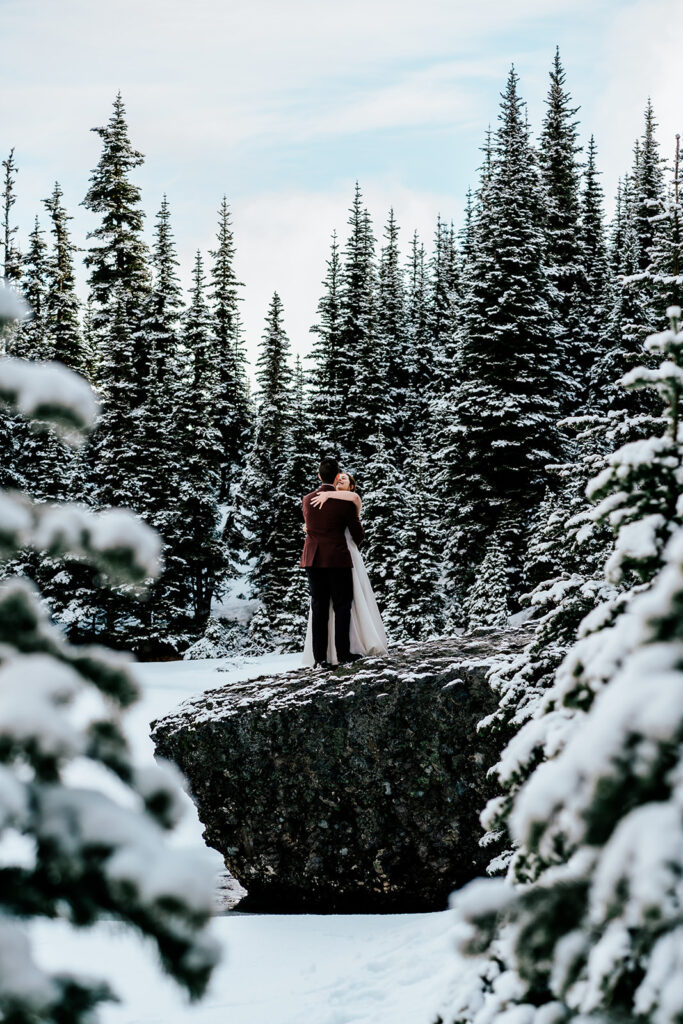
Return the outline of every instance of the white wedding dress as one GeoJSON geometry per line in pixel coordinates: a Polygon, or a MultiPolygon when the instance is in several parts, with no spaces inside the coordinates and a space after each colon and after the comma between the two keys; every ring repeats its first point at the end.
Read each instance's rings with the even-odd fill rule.
{"type": "MultiPolygon", "coordinates": [[[[386,634],[362,556],[348,529],[345,534],[353,565],[353,602],[351,610],[350,649],[353,654],[385,656],[388,652],[386,634]]],[[[312,613],[309,609],[305,646],[302,664],[309,667],[314,665],[312,638],[312,613]]],[[[330,602],[327,660],[332,664],[338,664],[334,639],[334,610],[330,602]]]]}

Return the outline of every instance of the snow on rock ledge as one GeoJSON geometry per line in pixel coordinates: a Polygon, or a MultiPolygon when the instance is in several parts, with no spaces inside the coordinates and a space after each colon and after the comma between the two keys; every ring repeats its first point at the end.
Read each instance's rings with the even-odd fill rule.
{"type": "Polygon", "coordinates": [[[527,630],[484,630],[442,641],[396,647],[386,659],[368,659],[326,675],[303,669],[278,676],[227,685],[184,702],[176,712],[152,724],[157,754],[175,761],[187,777],[205,829],[205,840],[222,854],[228,869],[250,893],[239,909],[348,912],[444,909],[450,891],[482,872],[492,853],[478,846],[481,830],[477,816],[491,794],[485,772],[498,758],[500,738],[491,743],[476,732],[476,723],[495,709],[496,700],[485,681],[492,662],[520,650],[528,638],[527,630]]]}

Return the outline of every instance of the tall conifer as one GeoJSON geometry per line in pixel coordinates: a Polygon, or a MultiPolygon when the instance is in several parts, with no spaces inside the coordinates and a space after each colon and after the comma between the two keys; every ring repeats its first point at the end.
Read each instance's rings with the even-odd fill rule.
{"type": "Polygon", "coordinates": [[[320,459],[325,455],[333,455],[345,464],[349,462],[348,441],[348,427],[344,413],[350,377],[343,347],[345,335],[342,296],[342,269],[338,242],[335,231],[332,236],[330,254],[323,286],[324,292],[318,303],[318,321],[310,330],[316,335],[309,358],[314,363],[310,375],[310,403],[311,431],[320,459]]]}
{"type": "Polygon", "coordinates": [[[345,421],[346,429],[345,448],[349,455],[351,467],[355,468],[370,456],[373,433],[385,418],[384,386],[386,378],[386,352],[378,342],[376,321],[377,279],[375,240],[368,211],[363,207],[361,190],[357,182],[348,223],[351,229],[345,250],[342,277],[342,298],[343,320],[339,386],[347,402],[345,421]]]}
{"type": "Polygon", "coordinates": [[[577,409],[582,399],[582,385],[591,362],[590,346],[585,336],[584,305],[586,286],[580,219],[580,170],[577,157],[580,152],[576,116],[579,107],[572,106],[571,97],[565,86],[565,73],[557,47],[550,75],[550,84],[546,104],[546,111],[539,143],[539,161],[545,194],[546,265],[551,289],[549,294],[556,322],[557,340],[573,387],[563,395],[563,406],[568,412],[577,409]]]}
{"type": "Polygon", "coordinates": [[[234,267],[236,249],[228,200],[224,196],[220,207],[216,249],[211,251],[213,262],[210,274],[212,286],[211,293],[217,363],[219,371],[220,383],[214,414],[221,438],[221,481],[220,500],[223,504],[232,502],[245,461],[251,423],[248,383],[245,369],[246,359],[239,306],[240,299],[239,290],[244,284],[237,279],[234,267]]]}
{"type": "Polygon", "coordinates": [[[380,255],[378,282],[377,321],[377,345],[385,354],[384,406],[382,419],[378,421],[378,427],[383,421],[394,439],[398,457],[401,463],[406,454],[399,449],[406,444],[411,427],[408,415],[408,394],[410,386],[406,313],[405,286],[398,242],[399,230],[392,207],[384,230],[385,242],[380,255]]]}
{"type": "Polygon", "coordinates": [[[43,202],[51,218],[51,229],[53,237],[53,248],[49,263],[49,286],[47,300],[47,328],[50,336],[51,358],[80,373],[85,369],[85,356],[80,321],[80,307],[76,292],[74,254],[80,251],[71,240],[67,222],[73,219],[67,212],[62,202],[63,194],[59,183],[55,183],[52,195],[43,202]]]}
{"type": "Polygon", "coordinates": [[[12,333],[9,354],[22,358],[36,360],[50,358],[51,354],[47,323],[48,276],[48,247],[44,237],[45,231],[41,228],[36,215],[33,228],[29,236],[29,243],[23,264],[22,292],[31,310],[30,318],[16,324],[12,333]]]}
{"type": "MultiPolygon", "coordinates": [[[[148,250],[143,238],[143,214],[140,188],[130,180],[130,173],[144,162],[143,155],[131,145],[122,97],[119,91],[114,102],[112,115],[106,126],[90,129],[100,136],[103,145],[100,159],[90,178],[90,186],[81,204],[101,217],[100,224],[85,237],[96,240],[85,255],[85,262],[90,271],[88,281],[93,302],[92,325],[101,345],[111,316],[110,304],[117,286],[121,286],[127,296],[127,329],[134,334],[138,331],[142,303],[149,287],[148,250]]],[[[142,381],[146,373],[144,346],[136,345],[134,365],[138,392],[137,399],[141,401],[142,381]]],[[[115,300],[120,307],[121,293],[115,300]]]]}
{"type": "Polygon", "coordinates": [[[447,568],[453,595],[458,589],[454,577],[461,575],[462,567],[483,559],[483,540],[503,515],[517,520],[519,533],[514,558],[519,556],[526,511],[542,498],[546,477],[545,466],[555,458],[560,447],[555,425],[564,380],[558,362],[550,305],[551,287],[545,272],[545,238],[539,218],[542,194],[522,102],[517,90],[518,75],[512,69],[501,104],[500,125],[494,137],[490,170],[486,166],[473,216],[473,250],[462,303],[458,382],[454,390],[448,432],[452,442],[442,451],[443,483],[449,495],[453,495],[450,564],[447,568]]]}
{"type": "Polygon", "coordinates": [[[14,146],[6,159],[1,162],[5,171],[3,184],[2,199],[2,234],[1,241],[3,253],[3,275],[7,281],[17,281],[21,278],[22,268],[22,257],[15,238],[18,229],[18,225],[12,225],[12,208],[16,201],[15,190],[15,184],[18,169],[14,159],[14,146]]]}
{"type": "Polygon", "coordinates": [[[184,583],[195,629],[203,629],[209,617],[213,598],[219,596],[228,568],[227,552],[220,536],[220,519],[218,501],[220,486],[220,438],[212,415],[220,384],[214,353],[213,319],[206,299],[206,282],[201,254],[197,252],[193,272],[191,300],[184,317],[183,342],[190,361],[181,389],[178,413],[177,454],[178,465],[177,502],[177,536],[173,539],[175,554],[184,564],[184,583]]]}
{"type": "Polygon", "coordinates": [[[283,325],[283,307],[279,295],[275,292],[269,306],[256,371],[258,388],[256,394],[257,412],[253,439],[241,485],[240,502],[248,535],[248,549],[253,562],[249,576],[257,594],[267,592],[272,576],[271,570],[272,560],[282,537],[278,525],[280,510],[272,497],[286,458],[292,422],[292,392],[293,374],[289,359],[291,346],[283,325]]]}

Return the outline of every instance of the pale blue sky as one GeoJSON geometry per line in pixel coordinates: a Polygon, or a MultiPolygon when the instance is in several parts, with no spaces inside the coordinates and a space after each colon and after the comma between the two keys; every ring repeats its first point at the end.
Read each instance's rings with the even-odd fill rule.
{"type": "Polygon", "coordinates": [[[677,40],[683,36],[683,5],[677,0],[449,0],[184,0],[116,0],[0,0],[0,150],[3,159],[14,145],[19,172],[16,212],[23,244],[37,211],[46,222],[41,201],[60,180],[79,244],[96,221],[80,204],[99,153],[99,137],[87,129],[107,122],[116,90],[122,90],[134,144],[147,158],[138,173],[150,234],[163,191],[168,193],[185,285],[195,250],[213,247],[217,207],[224,192],[232,205],[240,273],[245,283],[244,313],[250,352],[256,349],[269,297],[276,288],[284,300],[287,327],[296,351],[307,352],[332,227],[345,237],[347,211],[356,177],[360,180],[379,234],[389,206],[394,205],[405,245],[415,227],[430,241],[436,215],[460,221],[467,184],[474,184],[486,124],[496,121],[499,96],[511,62],[516,64],[534,128],[541,122],[549,66],[558,43],[586,137],[596,133],[605,188],[611,197],[619,174],[627,167],[648,94],[652,96],[667,154],[680,124],[677,40]]]}

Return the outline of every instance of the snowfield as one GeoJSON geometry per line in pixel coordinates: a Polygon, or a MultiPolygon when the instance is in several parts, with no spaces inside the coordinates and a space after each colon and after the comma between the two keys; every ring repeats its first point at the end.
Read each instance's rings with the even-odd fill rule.
{"type": "MultiPolygon", "coordinates": [[[[61,923],[39,922],[30,927],[38,961],[48,967],[105,975],[123,1000],[101,1009],[102,1024],[304,1024],[432,1024],[453,978],[456,963],[452,935],[453,920],[450,912],[408,915],[256,915],[226,912],[214,918],[214,931],[225,952],[205,1000],[192,1006],[172,981],[160,974],[151,944],[143,944],[113,921],[79,932],[61,923]]],[[[197,692],[237,681],[299,667],[300,655],[272,655],[259,658],[142,664],[135,667],[144,697],[127,715],[129,737],[138,763],[149,763],[153,753],[148,724],[197,692]]],[[[202,844],[200,823],[188,797],[188,812],[178,829],[177,842],[183,845],[202,844]]],[[[217,874],[224,868],[218,853],[208,852],[215,860],[217,874]]]]}

